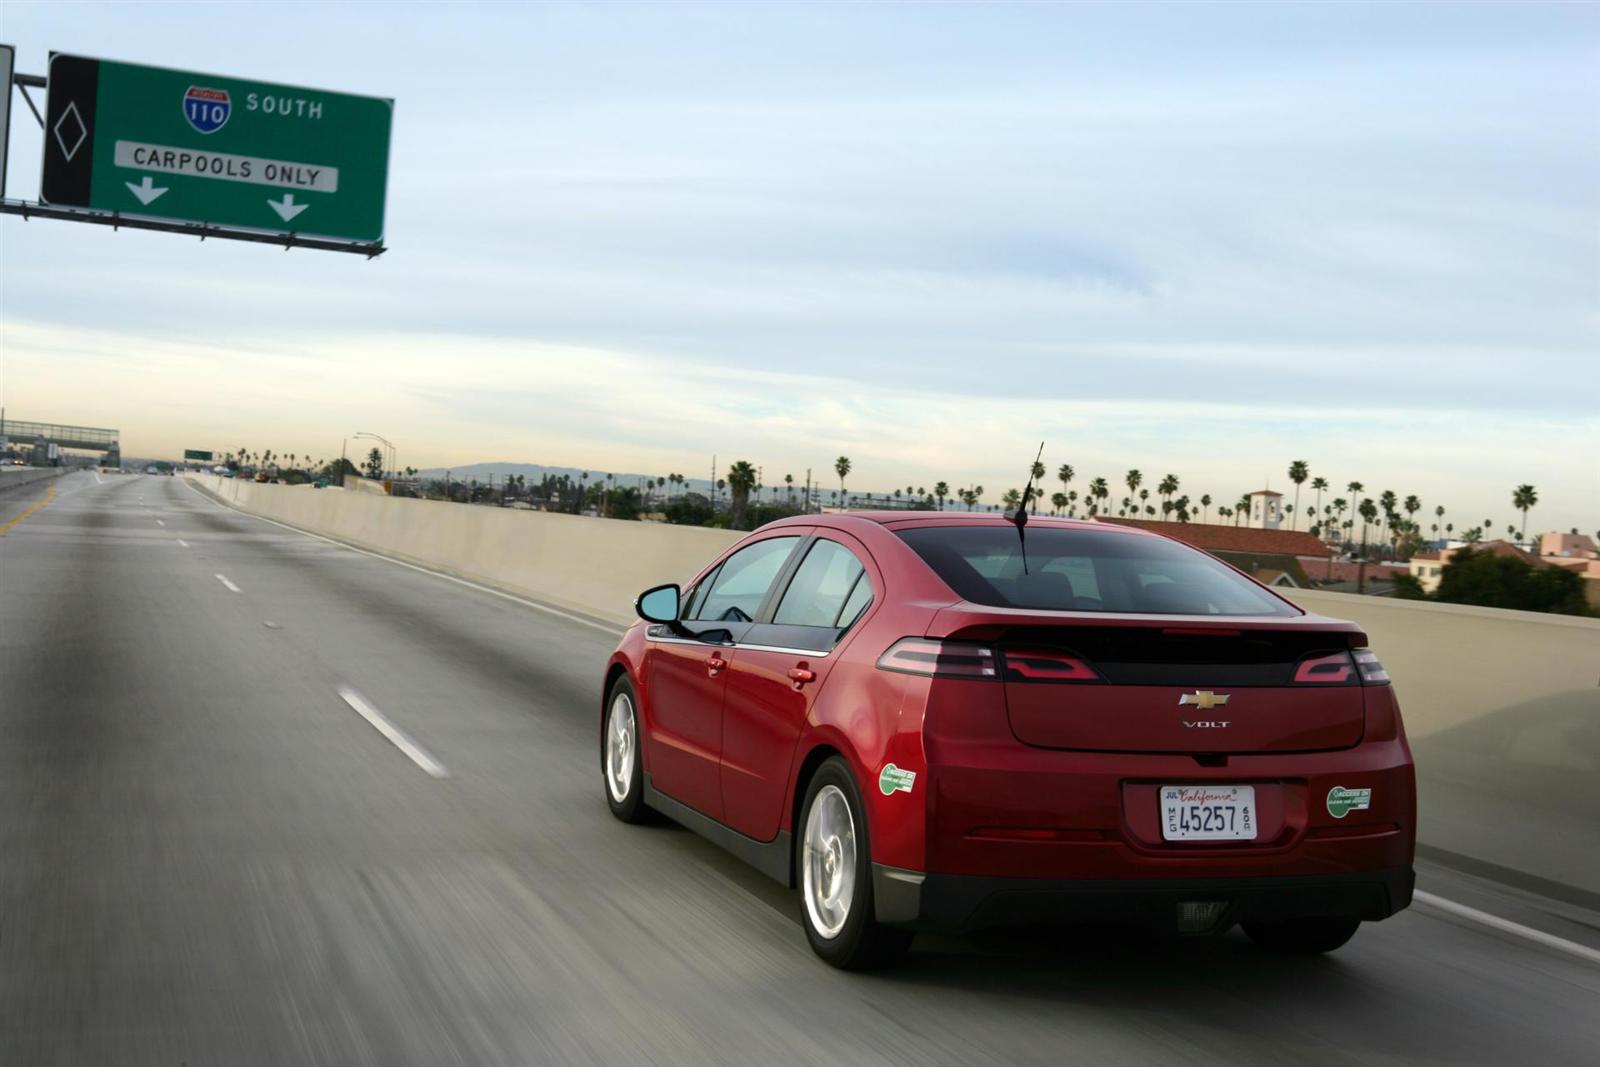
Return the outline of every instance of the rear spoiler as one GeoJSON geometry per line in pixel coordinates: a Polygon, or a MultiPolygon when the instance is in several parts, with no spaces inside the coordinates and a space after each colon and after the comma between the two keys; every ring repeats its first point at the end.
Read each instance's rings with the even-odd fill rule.
{"type": "Polygon", "coordinates": [[[1144,615],[1086,611],[1078,612],[994,607],[963,601],[939,609],[931,618],[923,637],[994,640],[1004,632],[1020,628],[1063,628],[1078,627],[1154,629],[1223,636],[1250,631],[1342,634],[1347,648],[1367,647],[1367,634],[1356,623],[1310,614],[1291,616],[1144,615]]]}

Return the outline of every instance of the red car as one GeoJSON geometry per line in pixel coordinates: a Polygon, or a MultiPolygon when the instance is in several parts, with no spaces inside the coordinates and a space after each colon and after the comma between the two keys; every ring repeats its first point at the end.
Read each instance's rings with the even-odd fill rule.
{"type": "Polygon", "coordinates": [[[713,562],[683,590],[672,584],[649,589],[605,673],[600,738],[607,802],[629,823],[654,810],[701,833],[786,884],[800,886],[802,922],[815,952],[836,966],[867,967],[898,957],[919,928],[957,931],[1013,923],[1145,923],[1187,934],[1218,934],[1238,923],[1257,944],[1284,951],[1324,952],[1344,944],[1362,921],[1383,920],[1411,902],[1415,824],[1414,769],[1390,680],[1355,624],[1308,614],[1233,568],[1170,538],[1114,525],[1036,517],[1022,526],[996,515],[892,512],[795,517],[760,528],[713,562]]]}

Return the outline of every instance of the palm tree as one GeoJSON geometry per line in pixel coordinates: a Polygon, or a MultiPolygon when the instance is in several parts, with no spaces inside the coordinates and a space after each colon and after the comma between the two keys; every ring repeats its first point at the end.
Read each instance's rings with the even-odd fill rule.
{"type": "Polygon", "coordinates": [[[1526,533],[1528,512],[1538,501],[1536,488],[1530,484],[1519,485],[1514,491],[1512,499],[1514,507],[1522,511],[1523,515],[1523,522],[1520,540],[1526,540],[1526,533]]]}
{"type": "Polygon", "coordinates": [[[740,530],[747,528],[749,494],[757,482],[757,470],[747,461],[741,460],[732,464],[727,473],[726,482],[731,488],[729,529],[740,530]]]}
{"type": "Polygon", "coordinates": [[[1444,517],[1446,510],[1443,505],[1438,505],[1435,510],[1436,519],[1438,520],[1436,524],[1436,529],[1443,524],[1444,517]]]}
{"type": "Polygon", "coordinates": [[[1057,476],[1062,483],[1065,492],[1070,489],[1070,483],[1073,479],[1075,475],[1074,468],[1069,464],[1062,464],[1058,469],[1057,476]]]}
{"type": "Polygon", "coordinates": [[[1301,486],[1309,476],[1308,464],[1302,460],[1291,461],[1288,471],[1289,478],[1295,485],[1295,495],[1294,510],[1291,514],[1291,529],[1297,529],[1297,518],[1294,513],[1298,511],[1298,500],[1301,486]]]}
{"type": "Polygon", "coordinates": [[[1053,509],[1052,513],[1058,515],[1066,508],[1068,501],[1066,494],[1061,492],[1056,492],[1051,497],[1051,501],[1053,509]]]}
{"type": "Polygon", "coordinates": [[[1142,481],[1142,473],[1137,469],[1130,469],[1125,476],[1125,483],[1128,487],[1131,495],[1136,493],[1142,481]]]}
{"type": "Polygon", "coordinates": [[[1077,491],[1070,491],[1067,493],[1069,514],[1075,517],[1075,505],[1078,499],[1079,495],[1077,491]]]}
{"type": "Polygon", "coordinates": [[[1002,499],[1007,511],[1014,511],[1019,505],[1021,492],[1015,488],[1007,490],[1002,499]]]}
{"type": "Polygon", "coordinates": [[[1378,507],[1371,498],[1364,498],[1359,505],[1358,511],[1363,521],[1362,544],[1362,551],[1363,557],[1367,556],[1368,532],[1368,527],[1378,516],[1378,507]]]}
{"type": "Polygon", "coordinates": [[[786,487],[786,496],[792,504],[793,494],[794,474],[785,474],[784,479],[786,487]]]}
{"type": "Polygon", "coordinates": [[[936,482],[934,489],[934,495],[937,499],[938,503],[938,510],[943,510],[946,497],[949,496],[949,486],[944,480],[936,482]]]}
{"type": "Polygon", "coordinates": [[[845,480],[851,469],[851,462],[848,457],[840,455],[835,461],[834,468],[840,480],[840,494],[842,498],[845,494],[845,480]]]}
{"type": "MultiPolygon", "coordinates": [[[[1383,518],[1383,522],[1386,527],[1392,528],[1395,520],[1398,516],[1398,499],[1393,490],[1385,490],[1380,494],[1379,501],[1383,518]]],[[[1385,535],[1385,540],[1389,539],[1385,535]]]]}
{"type": "Polygon", "coordinates": [[[1099,513],[1104,507],[1103,501],[1109,497],[1109,487],[1104,477],[1097,477],[1091,483],[1091,491],[1096,501],[1095,514],[1099,513]]]}
{"type": "Polygon", "coordinates": [[[971,505],[975,505],[980,502],[985,490],[982,485],[974,485],[970,491],[971,495],[971,505]]]}
{"type": "Polygon", "coordinates": [[[1319,476],[1311,480],[1312,489],[1317,493],[1316,511],[1320,514],[1322,507],[1322,493],[1331,487],[1326,478],[1319,476]]]}
{"type": "Polygon", "coordinates": [[[1202,525],[1208,521],[1207,517],[1209,508],[1212,503],[1212,497],[1208,494],[1203,494],[1200,500],[1202,508],[1202,525]]]}
{"type": "MultiPolygon", "coordinates": [[[[1167,501],[1176,492],[1179,486],[1179,480],[1177,476],[1172,474],[1166,474],[1158,484],[1157,493],[1167,501]]],[[[1164,503],[1162,511],[1165,512],[1170,510],[1164,503]]]]}

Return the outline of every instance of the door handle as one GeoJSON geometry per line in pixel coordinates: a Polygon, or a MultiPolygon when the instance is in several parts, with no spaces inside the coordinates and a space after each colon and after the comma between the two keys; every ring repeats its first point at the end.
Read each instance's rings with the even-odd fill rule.
{"type": "Polygon", "coordinates": [[[708,670],[708,676],[714,678],[727,666],[728,661],[721,656],[720,653],[714,653],[704,661],[708,670]]]}
{"type": "Polygon", "coordinates": [[[787,676],[791,681],[796,692],[800,691],[804,684],[815,680],[816,676],[813,671],[804,667],[794,667],[787,672],[787,676]]]}

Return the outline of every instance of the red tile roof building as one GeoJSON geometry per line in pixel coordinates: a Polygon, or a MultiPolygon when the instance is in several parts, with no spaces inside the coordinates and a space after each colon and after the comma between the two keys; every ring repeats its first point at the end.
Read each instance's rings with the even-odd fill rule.
{"type": "Polygon", "coordinates": [[[1101,516],[1096,521],[1157,532],[1211,553],[1226,552],[1282,555],[1325,559],[1335,551],[1308,531],[1265,529],[1217,524],[1185,523],[1101,516]]]}

